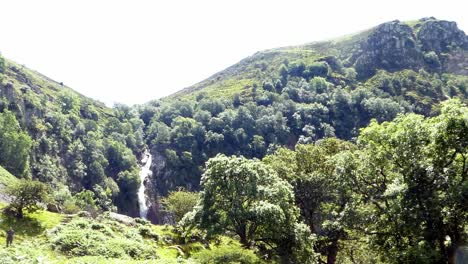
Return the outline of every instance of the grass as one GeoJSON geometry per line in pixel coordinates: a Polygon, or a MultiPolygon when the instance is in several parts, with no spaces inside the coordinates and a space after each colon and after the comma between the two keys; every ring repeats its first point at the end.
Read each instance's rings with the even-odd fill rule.
{"type": "Polygon", "coordinates": [[[18,179],[6,170],[1,166],[0,167],[0,184],[6,186],[10,186],[18,182],[18,179]]]}
{"type": "MultiPolygon", "coordinates": [[[[63,219],[63,215],[46,211],[39,211],[34,213],[26,214],[23,219],[18,219],[14,217],[8,216],[3,215],[5,214],[0,214],[0,229],[5,231],[11,227],[15,230],[15,241],[20,242],[35,237],[42,236],[47,229],[50,229],[58,225],[63,219]]],[[[0,232],[0,239],[5,239],[5,232],[0,232]]],[[[0,210],[4,208],[7,205],[4,204],[0,205],[0,210]]]]}
{"type": "MultiPolygon", "coordinates": [[[[202,260],[217,258],[224,254],[230,258],[239,256],[254,257],[253,251],[244,250],[237,241],[227,237],[222,237],[208,249],[200,242],[196,241],[181,245],[177,245],[177,236],[173,227],[165,225],[154,225],[147,223],[141,223],[134,226],[128,226],[110,219],[104,214],[95,219],[75,216],[71,217],[45,211],[40,211],[30,214],[26,214],[22,220],[0,215],[0,240],[5,241],[5,231],[11,226],[15,231],[15,238],[12,247],[0,246],[0,263],[4,264],[17,263],[40,263],[63,264],[68,263],[85,264],[105,264],[112,263],[133,264],[140,263],[144,264],[211,263],[202,260]],[[141,230],[148,228],[160,238],[142,236],[141,230]],[[113,253],[117,257],[112,257],[113,253]]],[[[3,203],[0,208],[6,207],[3,203]]],[[[229,263],[239,263],[234,261],[229,263]]]]}
{"type": "Polygon", "coordinates": [[[106,116],[112,115],[111,109],[105,106],[105,104],[96,100],[87,97],[77,92],[69,87],[51,79],[31,69],[7,59],[6,60],[8,74],[3,75],[4,78],[3,83],[12,83],[17,90],[27,86],[34,89],[29,90],[25,93],[17,91],[17,94],[27,97],[30,102],[39,105],[43,104],[42,98],[48,98],[45,100],[48,109],[58,109],[56,104],[52,101],[56,100],[61,93],[70,93],[77,96],[83,103],[90,104],[94,106],[99,114],[106,116]],[[24,76],[21,78],[16,77],[19,75],[24,76]],[[41,92],[32,91],[37,89],[41,92]],[[14,71],[11,69],[13,68],[17,69],[14,71]],[[22,81],[27,78],[26,82],[22,81]]]}

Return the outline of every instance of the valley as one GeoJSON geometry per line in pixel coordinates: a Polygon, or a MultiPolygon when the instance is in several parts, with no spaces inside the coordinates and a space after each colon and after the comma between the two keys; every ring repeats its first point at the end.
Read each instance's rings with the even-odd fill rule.
{"type": "Polygon", "coordinates": [[[42,183],[48,194],[37,204],[59,208],[54,213],[41,210],[26,213],[24,218],[4,214],[0,226],[6,230],[11,223],[18,233],[17,247],[0,249],[0,263],[127,263],[461,263],[454,260],[466,257],[468,232],[467,186],[468,130],[468,37],[455,23],[430,17],[408,22],[396,20],[338,39],[260,51],[203,81],[167,97],[132,106],[119,104],[109,107],[41,74],[0,56],[0,201],[3,207],[16,203],[9,190],[21,181],[42,183]],[[129,216],[130,222],[121,223],[112,214],[129,216]]]}

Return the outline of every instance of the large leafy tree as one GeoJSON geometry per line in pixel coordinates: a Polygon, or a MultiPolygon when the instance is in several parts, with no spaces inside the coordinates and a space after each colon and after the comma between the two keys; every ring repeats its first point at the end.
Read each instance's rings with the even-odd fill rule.
{"type": "Polygon", "coordinates": [[[427,118],[413,114],[398,117],[395,121],[379,124],[375,122],[361,132],[358,143],[362,150],[358,154],[360,160],[355,160],[357,164],[348,163],[348,167],[354,166],[355,190],[368,205],[366,231],[370,234],[372,245],[378,249],[386,261],[402,263],[429,263],[452,262],[455,249],[466,242],[468,217],[468,177],[468,108],[457,101],[450,101],[444,104],[439,117],[427,118]]]}
{"type": "Polygon", "coordinates": [[[347,153],[356,148],[354,144],[333,138],[329,138],[309,145],[297,145],[295,151],[284,148],[277,150],[275,154],[266,157],[264,161],[276,170],[280,177],[291,182],[294,187],[296,205],[300,208],[302,217],[311,230],[318,238],[316,245],[317,250],[323,255],[327,263],[335,263],[338,252],[340,241],[349,238],[348,230],[352,223],[355,211],[354,193],[352,191],[352,184],[347,171],[342,169],[341,165],[348,157],[347,153]]]}
{"type": "Polygon", "coordinates": [[[7,188],[7,193],[12,197],[12,201],[9,206],[10,209],[13,210],[17,218],[23,218],[25,212],[35,212],[41,208],[40,204],[47,200],[49,191],[50,191],[48,186],[42,182],[25,180],[23,179],[17,183],[7,188]]]}
{"type": "Polygon", "coordinates": [[[264,246],[275,250],[284,262],[303,263],[310,263],[314,258],[310,233],[307,227],[298,221],[299,211],[294,204],[294,197],[292,186],[278,177],[275,171],[258,160],[250,160],[240,157],[227,157],[223,155],[219,155],[208,161],[206,170],[201,181],[202,190],[199,205],[195,212],[195,219],[199,227],[206,229],[209,235],[223,234],[227,232],[231,232],[239,237],[241,243],[246,247],[250,247],[255,244],[264,246]]]}

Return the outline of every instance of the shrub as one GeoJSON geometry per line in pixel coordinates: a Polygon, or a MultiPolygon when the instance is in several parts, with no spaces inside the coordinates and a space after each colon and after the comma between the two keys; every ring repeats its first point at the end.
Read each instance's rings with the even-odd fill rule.
{"type": "Polygon", "coordinates": [[[160,240],[159,239],[159,235],[153,231],[150,227],[146,226],[142,226],[138,228],[139,232],[139,233],[142,237],[147,238],[154,239],[156,241],[160,240]]]}
{"type": "Polygon", "coordinates": [[[186,191],[183,189],[178,189],[180,190],[170,192],[168,196],[162,199],[162,203],[166,211],[170,212],[174,217],[176,222],[178,222],[182,219],[185,214],[193,210],[193,209],[197,203],[198,199],[198,193],[186,191]]]}
{"type": "Polygon", "coordinates": [[[202,264],[220,264],[237,263],[242,264],[261,263],[261,260],[255,255],[253,251],[245,249],[238,245],[225,245],[220,247],[214,248],[210,250],[203,250],[193,255],[193,258],[202,264]]]}
{"type": "Polygon", "coordinates": [[[71,256],[102,256],[108,258],[120,258],[124,259],[128,258],[137,259],[152,259],[156,258],[155,249],[153,245],[143,242],[142,236],[134,231],[136,230],[125,228],[124,226],[117,223],[110,224],[105,222],[98,222],[85,219],[74,219],[71,222],[58,227],[49,233],[50,240],[52,244],[52,248],[56,250],[71,256]]]}

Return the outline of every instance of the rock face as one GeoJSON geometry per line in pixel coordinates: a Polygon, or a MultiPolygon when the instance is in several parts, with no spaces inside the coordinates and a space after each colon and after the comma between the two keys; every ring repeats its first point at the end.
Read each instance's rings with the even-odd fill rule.
{"type": "Polygon", "coordinates": [[[424,23],[420,28],[417,35],[419,41],[420,41],[423,51],[433,51],[439,54],[443,52],[448,52],[453,49],[457,47],[464,49],[468,49],[468,38],[462,30],[458,29],[457,25],[455,22],[436,20],[429,20],[424,23]]]}
{"type": "Polygon", "coordinates": [[[160,199],[161,198],[161,194],[165,194],[165,190],[167,193],[168,187],[161,188],[163,185],[164,179],[173,176],[171,171],[167,169],[166,164],[166,160],[163,155],[162,155],[156,151],[152,152],[153,156],[153,163],[152,168],[153,174],[149,178],[149,182],[148,195],[149,205],[147,218],[154,224],[173,224],[170,218],[164,210],[163,210],[160,199]]]}
{"type": "Polygon", "coordinates": [[[398,70],[404,68],[414,68],[422,63],[422,55],[416,43],[415,37],[412,30],[409,26],[398,21],[392,21],[378,26],[368,37],[361,47],[363,51],[362,55],[357,60],[355,66],[358,73],[359,77],[364,78],[373,75],[378,68],[390,71],[398,70]]]}
{"type": "MultiPolygon", "coordinates": [[[[396,71],[404,69],[418,69],[422,68],[432,71],[441,70],[441,67],[447,68],[449,64],[448,58],[455,56],[453,53],[465,53],[468,49],[468,38],[463,31],[458,28],[455,22],[446,21],[430,18],[420,20],[412,27],[407,24],[397,20],[379,25],[361,42],[360,51],[354,56],[355,60],[354,65],[358,74],[358,78],[362,79],[367,78],[375,74],[378,69],[383,69],[389,71],[396,71]]],[[[458,54],[458,57],[463,56],[458,54]]]]}

